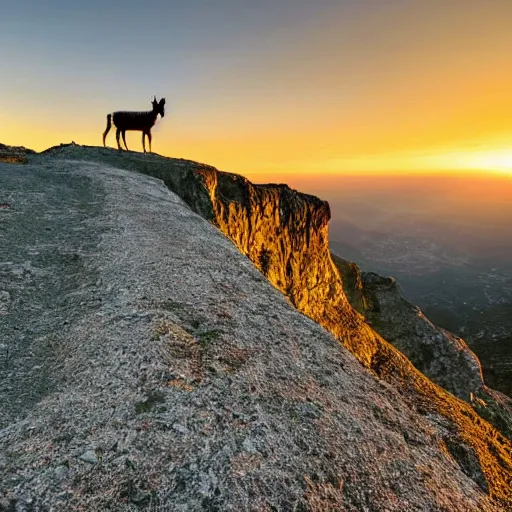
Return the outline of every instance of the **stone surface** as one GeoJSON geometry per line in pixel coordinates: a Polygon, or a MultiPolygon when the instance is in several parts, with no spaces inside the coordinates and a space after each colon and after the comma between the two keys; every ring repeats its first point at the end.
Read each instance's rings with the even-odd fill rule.
{"type": "Polygon", "coordinates": [[[454,510],[504,510],[511,502],[510,444],[468,406],[426,379],[395,349],[378,336],[351,307],[343,291],[341,278],[327,251],[328,205],[282,186],[254,187],[242,178],[190,162],[94,148],[63,147],[32,158],[26,166],[0,165],[0,192],[9,196],[14,208],[2,213],[1,287],[11,294],[11,307],[0,323],[0,336],[9,341],[8,357],[0,369],[0,454],[5,454],[4,478],[0,479],[0,501],[24,510],[37,505],[42,510],[150,510],[160,505],[164,510],[454,510]],[[219,226],[254,261],[273,285],[217,230],[155,179],[123,170],[118,167],[159,175],[196,210],[219,226]],[[100,465],[76,460],[92,446],[105,446],[100,465]],[[292,307],[290,303],[331,331],[339,341],[292,307]],[[57,479],[55,468],[69,466],[69,477],[57,479]],[[365,370],[338,341],[349,347],[372,373],[365,370]],[[173,424],[187,428],[187,435],[174,430],[173,424]]]}
{"type": "Polygon", "coordinates": [[[79,459],[82,461],[87,462],[93,464],[97,464],[99,461],[94,450],[89,450],[80,455],[79,459]]]}
{"type": "Polygon", "coordinates": [[[376,331],[408,357],[418,370],[451,393],[471,404],[480,415],[491,422],[508,437],[512,437],[512,399],[487,387],[484,382],[479,360],[462,339],[432,324],[418,308],[405,299],[396,280],[391,277],[385,277],[369,272],[360,272],[356,264],[333,255],[333,260],[341,273],[345,292],[354,308],[364,315],[368,322],[376,331]]]}

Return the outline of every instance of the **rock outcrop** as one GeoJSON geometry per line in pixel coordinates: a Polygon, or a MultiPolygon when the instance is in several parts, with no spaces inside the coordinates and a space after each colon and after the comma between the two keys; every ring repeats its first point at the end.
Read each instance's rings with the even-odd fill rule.
{"type": "Polygon", "coordinates": [[[397,348],[426,376],[456,396],[471,404],[479,415],[490,421],[507,437],[512,438],[512,400],[505,395],[487,387],[484,382],[479,360],[462,339],[447,331],[434,325],[427,319],[419,308],[405,299],[396,280],[391,277],[384,277],[371,272],[361,272],[355,263],[343,259],[336,255],[332,255],[333,260],[341,273],[345,292],[353,307],[365,317],[374,330],[397,348]]]}
{"type": "Polygon", "coordinates": [[[0,143],[0,162],[11,163],[27,163],[27,156],[35,154],[35,151],[26,148],[22,146],[11,146],[5,145],[0,143]]]}
{"type": "Polygon", "coordinates": [[[383,277],[373,273],[363,273],[361,279],[366,301],[365,316],[374,329],[408,357],[420,371],[456,396],[468,402],[471,394],[481,390],[484,385],[479,360],[463,340],[433,325],[423,314],[420,309],[406,300],[400,292],[396,280],[391,277],[383,277]]]}
{"type": "Polygon", "coordinates": [[[20,373],[31,377],[21,381],[28,396],[31,382],[40,383],[33,400],[6,403],[0,434],[3,502],[8,507],[52,506],[58,511],[93,505],[95,509],[130,510],[130,504],[148,508],[158,503],[172,510],[501,510],[512,505],[511,444],[469,406],[426,378],[395,348],[374,331],[348,301],[340,274],[329,253],[327,239],[329,208],[326,202],[279,185],[255,186],[243,178],[188,161],[72,146],[53,149],[35,158],[11,177],[12,232],[8,255],[2,262],[23,261],[23,269],[4,268],[9,290],[7,338],[12,340],[7,361],[20,371],[8,373],[2,396],[11,397],[20,373]],[[217,225],[282,294],[277,292],[217,230],[188,208],[217,225]],[[158,181],[119,169],[135,170],[158,177],[189,206],[164,189],[158,181]],[[343,346],[349,349],[363,365],[358,364],[343,346]],[[331,332],[335,340],[307,316],[331,332]],[[65,291],[62,301],[50,302],[65,291]],[[290,301],[305,317],[289,306],[290,301]]]}

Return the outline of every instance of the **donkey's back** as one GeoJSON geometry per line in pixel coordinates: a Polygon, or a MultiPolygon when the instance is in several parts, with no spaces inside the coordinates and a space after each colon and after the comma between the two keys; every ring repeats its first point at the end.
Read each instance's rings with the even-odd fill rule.
{"type": "Polygon", "coordinates": [[[113,122],[116,127],[122,130],[132,130],[143,131],[152,128],[156,122],[156,118],[151,111],[132,112],[128,111],[119,111],[113,113],[113,122]]]}

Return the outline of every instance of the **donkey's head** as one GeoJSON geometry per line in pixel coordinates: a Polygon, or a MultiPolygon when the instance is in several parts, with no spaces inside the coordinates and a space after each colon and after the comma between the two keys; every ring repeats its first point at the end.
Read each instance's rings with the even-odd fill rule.
{"type": "Polygon", "coordinates": [[[156,99],[156,95],[152,101],[153,111],[154,112],[161,115],[161,117],[164,117],[164,113],[165,98],[163,98],[158,102],[156,99]]]}

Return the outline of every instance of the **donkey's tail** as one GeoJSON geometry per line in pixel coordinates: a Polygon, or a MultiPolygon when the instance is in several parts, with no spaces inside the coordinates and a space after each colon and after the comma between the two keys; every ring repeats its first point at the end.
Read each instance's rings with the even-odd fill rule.
{"type": "Polygon", "coordinates": [[[103,143],[104,147],[106,145],[105,140],[108,133],[111,127],[112,123],[111,122],[112,116],[113,115],[109,114],[107,116],[107,124],[106,129],[103,134],[103,143]]]}

